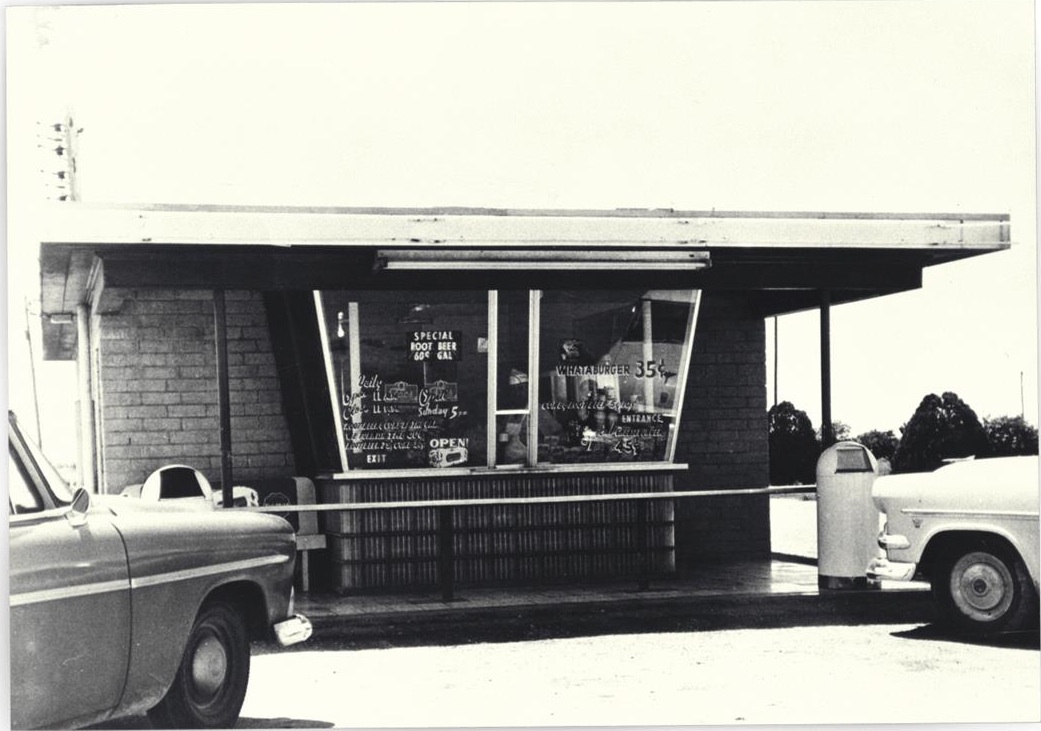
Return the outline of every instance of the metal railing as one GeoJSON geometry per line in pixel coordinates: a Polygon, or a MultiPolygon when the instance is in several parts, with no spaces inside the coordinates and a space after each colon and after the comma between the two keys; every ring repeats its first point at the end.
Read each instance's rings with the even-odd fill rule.
{"type": "Polygon", "coordinates": [[[638,585],[641,592],[649,589],[651,548],[648,543],[648,502],[652,500],[669,500],[732,496],[744,497],[816,493],[816,484],[782,487],[717,489],[709,490],[581,495],[564,495],[529,497],[456,499],[338,503],[241,507],[234,509],[265,513],[374,511],[379,510],[437,508],[437,581],[443,602],[453,601],[455,594],[454,510],[461,507],[573,503],[612,502],[631,501],[637,503],[636,542],[641,555],[638,585]]]}

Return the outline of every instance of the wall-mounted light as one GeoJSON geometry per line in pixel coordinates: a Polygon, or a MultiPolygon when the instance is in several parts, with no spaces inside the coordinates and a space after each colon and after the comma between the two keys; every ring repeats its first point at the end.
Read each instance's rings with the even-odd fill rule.
{"type": "Polygon", "coordinates": [[[514,269],[549,270],[699,270],[711,266],[709,251],[663,250],[635,251],[631,250],[510,249],[432,249],[378,249],[375,266],[377,270],[507,270],[514,269]]]}
{"type": "Polygon", "coordinates": [[[71,313],[55,313],[48,316],[49,323],[53,325],[66,325],[74,323],[74,315],[71,313]]]}

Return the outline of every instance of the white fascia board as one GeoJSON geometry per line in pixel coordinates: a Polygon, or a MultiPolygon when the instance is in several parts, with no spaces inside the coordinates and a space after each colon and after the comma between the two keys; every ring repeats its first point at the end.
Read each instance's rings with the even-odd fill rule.
{"type": "Polygon", "coordinates": [[[453,246],[497,248],[528,247],[739,247],[1000,250],[1009,246],[1009,218],[1004,214],[963,216],[950,215],[729,213],[724,215],[710,214],[604,212],[516,212],[364,210],[191,207],[120,207],[58,202],[42,220],[41,243],[100,244],[179,244],[303,246],[314,245],[433,247],[453,246]]]}

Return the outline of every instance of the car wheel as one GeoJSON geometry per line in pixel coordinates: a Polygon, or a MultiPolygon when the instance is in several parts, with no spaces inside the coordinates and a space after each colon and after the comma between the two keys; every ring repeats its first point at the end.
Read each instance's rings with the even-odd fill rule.
{"type": "Polygon", "coordinates": [[[954,628],[979,635],[1018,629],[1024,626],[1030,618],[1037,599],[1031,581],[1021,561],[1009,552],[998,548],[977,547],[948,557],[941,565],[932,583],[933,590],[943,622],[954,628]]]}
{"type": "Polygon", "coordinates": [[[189,636],[181,663],[172,686],[164,697],[148,714],[154,726],[160,728],[231,728],[237,719],[245,696],[250,668],[250,647],[248,633],[242,616],[232,605],[222,602],[212,602],[204,605],[196,619],[189,636]]]}

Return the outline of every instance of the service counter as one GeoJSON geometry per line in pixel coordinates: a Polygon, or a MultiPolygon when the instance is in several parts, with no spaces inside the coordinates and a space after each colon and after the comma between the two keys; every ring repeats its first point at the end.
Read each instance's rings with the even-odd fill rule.
{"type": "MultiPolygon", "coordinates": [[[[547,583],[595,578],[669,575],[675,570],[673,501],[656,500],[621,500],[460,506],[451,508],[453,571],[456,584],[547,583]]],[[[608,495],[673,491],[673,465],[621,465],[608,469],[544,469],[504,471],[431,470],[318,478],[319,502],[328,504],[444,500],[497,500],[517,498],[608,495]]],[[[382,509],[323,513],[332,566],[331,588],[342,593],[401,587],[436,586],[439,580],[439,507],[411,508],[382,509]]]]}

